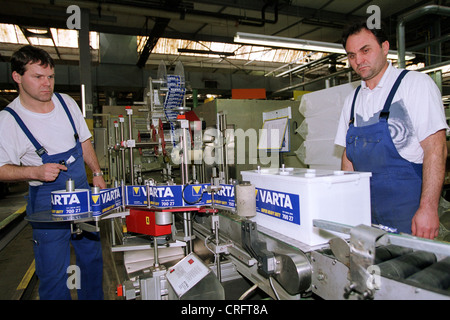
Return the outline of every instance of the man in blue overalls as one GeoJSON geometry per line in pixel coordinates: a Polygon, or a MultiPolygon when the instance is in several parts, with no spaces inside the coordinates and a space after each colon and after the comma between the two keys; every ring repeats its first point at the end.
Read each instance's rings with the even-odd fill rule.
{"type": "MultiPolygon", "coordinates": [[[[29,181],[29,194],[27,206],[27,216],[51,211],[51,191],[64,190],[66,182],[69,178],[75,181],[75,188],[80,189],[89,189],[84,162],[94,173],[93,184],[101,188],[106,188],[95,152],[90,141],[91,135],[79,108],[75,101],[67,95],[54,93],[54,62],[47,52],[32,46],[25,46],[14,53],[11,59],[12,76],[19,89],[19,96],[0,113],[0,181],[29,181]]],[[[70,244],[74,247],[81,282],[77,284],[79,299],[103,299],[102,279],[103,263],[99,233],[84,232],[79,235],[72,235],[69,223],[63,222],[48,222],[32,222],[36,272],[39,279],[39,299],[71,299],[67,281],[70,262],[70,244]]]]}
{"type": "Polygon", "coordinates": [[[381,29],[368,29],[364,22],[352,26],[344,33],[343,42],[351,66],[362,79],[361,84],[346,100],[342,111],[335,143],[345,147],[342,159],[342,170],[372,172],[371,183],[371,195],[372,223],[394,228],[401,232],[432,239],[438,235],[439,227],[438,206],[444,179],[447,154],[446,137],[447,126],[440,91],[429,76],[418,72],[395,69],[387,59],[389,43],[381,29]]]}

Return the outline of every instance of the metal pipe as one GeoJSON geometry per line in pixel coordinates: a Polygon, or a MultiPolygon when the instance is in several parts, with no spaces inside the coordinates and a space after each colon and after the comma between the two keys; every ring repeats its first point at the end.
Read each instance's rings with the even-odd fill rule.
{"type": "Polygon", "coordinates": [[[154,240],[154,267],[157,268],[159,267],[158,249],[158,247],[157,238],[155,235],[154,240]]]}
{"type": "MultiPolygon", "coordinates": [[[[120,151],[121,153],[121,158],[122,164],[121,162],[122,168],[122,179],[125,183],[126,181],[126,174],[125,155],[125,150],[124,146],[121,145],[120,151]]],[[[120,130],[120,138],[121,144],[124,143],[125,138],[124,137],[124,119],[122,115],[119,116],[120,130]]]]}
{"type": "MultiPolygon", "coordinates": [[[[181,176],[182,180],[182,184],[184,185],[189,183],[189,174],[188,161],[189,151],[187,141],[187,132],[189,125],[188,120],[180,120],[180,126],[182,131],[182,135],[180,137],[181,140],[180,143],[182,147],[181,166],[182,174],[181,176]]],[[[192,233],[192,225],[191,216],[192,218],[191,212],[183,212],[183,225],[184,229],[185,237],[189,239],[186,243],[186,254],[190,254],[193,249],[191,237],[192,233]]]]}
{"type": "MultiPolygon", "coordinates": [[[[133,186],[135,184],[134,177],[134,163],[133,150],[133,146],[128,146],[129,148],[130,169],[130,181],[133,186]]],[[[128,122],[128,126],[129,132],[128,134],[129,140],[133,140],[132,123],[132,117],[133,111],[131,107],[127,107],[128,122]]]]}
{"type": "MultiPolygon", "coordinates": [[[[114,150],[117,151],[116,147],[117,148],[120,148],[119,133],[119,126],[117,122],[118,121],[114,121],[114,142],[115,142],[114,146],[114,150]]],[[[116,175],[115,177],[117,182],[120,178],[120,170],[119,157],[119,153],[117,152],[115,152],[116,170],[116,175]]]]}
{"type": "Polygon", "coordinates": [[[398,64],[399,68],[405,68],[405,54],[406,50],[405,45],[405,23],[413,20],[427,14],[437,14],[449,16],[450,14],[450,7],[448,7],[437,5],[428,5],[421,8],[419,8],[399,17],[397,25],[397,42],[398,60],[398,64]]]}

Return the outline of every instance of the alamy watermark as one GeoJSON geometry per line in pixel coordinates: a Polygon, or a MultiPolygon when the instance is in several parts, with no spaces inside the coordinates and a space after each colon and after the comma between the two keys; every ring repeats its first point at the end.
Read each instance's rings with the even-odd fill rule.
{"type": "Polygon", "coordinates": [[[250,128],[244,131],[242,128],[232,129],[227,129],[223,132],[216,129],[211,128],[204,131],[200,129],[194,129],[192,136],[194,143],[188,141],[187,146],[187,151],[182,149],[178,139],[182,136],[182,129],[176,129],[173,134],[174,141],[178,147],[172,149],[172,161],[176,164],[186,163],[189,164],[197,164],[218,165],[226,163],[231,164],[260,164],[275,167],[279,167],[279,154],[280,130],[276,129],[258,129],[250,128]],[[195,143],[203,140],[204,136],[211,137],[212,140],[204,149],[202,143],[195,143]],[[232,148],[233,156],[223,155],[232,148]]]}
{"type": "Polygon", "coordinates": [[[66,285],[69,290],[76,289],[78,290],[81,289],[81,272],[79,266],[75,265],[71,265],[67,267],[66,273],[69,274],[68,278],[66,281],[66,285]]]}
{"type": "Polygon", "coordinates": [[[366,23],[368,29],[381,29],[381,10],[379,6],[375,5],[371,5],[367,7],[366,13],[371,15],[367,18],[366,23]]]}
{"type": "Polygon", "coordinates": [[[81,10],[79,6],[77,5],[71,5],[67,7],[66,12],[66,13],[71,14],[67,19],[66,21],[66,25],[68,29],[75,29],[80,30],[81,28],[81,10]]]}

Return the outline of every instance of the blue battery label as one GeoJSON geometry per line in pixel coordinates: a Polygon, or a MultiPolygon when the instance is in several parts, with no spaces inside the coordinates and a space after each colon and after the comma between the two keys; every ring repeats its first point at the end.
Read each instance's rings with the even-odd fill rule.
{"type": "Polygon", "coordinates": [[[157,186],[151,187],[150,201],[151,206],[160,207],[183,207],[182,192],[182,185],[173,185],[171,186],[157,186]]]}
{"type": "Polygon", "coordinates": [[[102,189],[99,193],[91,195],[92,201],[93,214],[94,216],[102,214],[122,206],[122,197],[120,188],[110,188],[108,189],[102,189]]]}
{"type": "Polygon", "coordinates": [[[256,206],[257,212],[259,212],[275,218],[295,224],[300,225],[300,206],[299,195],[281,192],[258,188],[256,188],[256,206]]]}
{"type": "Polygon", "coordinates": [[[211,205],[211,194],[207,192],[207,187],[208,189],[209,184],[194,184],[192,185],[186,185],[183,190],[184,205],[187,206],[211,205]]]}
{"type": "Polygon", "coordinates": [[[147,206],[148,202],[147,190],[147,186],[126,186],[127,205],[134,206],[147,206]]]}
{"type": "Polygon", "coordinates": [[[68,192],[62,191],[56,191],[51,193],[52,214],[57,215],[68,215],[85,213],[91,211],[90,202],[90,194],[89,190],[83,190],[81,191],[68,192]]]}
{"type": "Polygon", "coordinates": [[[215,204],[227,207],[234,208],[235,206],[235,193],[234,185],[232,185],[220,184],[221,188],[214,196],[214,200],[215,204]]]}

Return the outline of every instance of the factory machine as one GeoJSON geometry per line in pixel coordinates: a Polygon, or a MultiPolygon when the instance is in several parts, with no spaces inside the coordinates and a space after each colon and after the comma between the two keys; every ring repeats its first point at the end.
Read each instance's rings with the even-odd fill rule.
{"type": "Polygon", "coordinates": [[[136,141],[130,108],[126,109],[129,125],[127,138],[124,118],[117,120],[115,140],[110,147],[112,157],[118,159],[112,189],[79,191],[69,183],[67,190],[56,192],[52,199],[54,220],[71,220],[75,231],[93,226],[84,222],[94,221],[97,229],[101,220],[111,227],[111,251],[122,254],[127,277],[118,287],[118,295],[126,299],[159,300],[228,299],[229,284],[243,279],[247,285],[238,299],[247,299],[256,291],[275,299],[285,300],[306,299],[450,299],[450,245],[444,242],[422,239],[399,233],[385,226],[375,226],[370,224],[370,173],[284,167],[257,168],[240,172],[242,179],[233,179],[227,176],[226,145],[219,132],[227,126],[223,118],[217,117],[216,140],[204,139],[202,123],[184,105],[185,84],[182,74],[167,75],[162,70],[160,79],[150,80],[146,93],[149,131],[147,142],[136,141]],[[154,158],[163,158],[160,179],[136,174],[135,158],[137,148],[150,149],[154,158]],[[203,174],[202,163],[205,144],[214,146],[217,165],[211,173],[203,174]],[[81,193],[88,199],[86,207],[76,208],[71,195],[81,193]]]}

